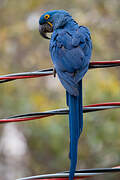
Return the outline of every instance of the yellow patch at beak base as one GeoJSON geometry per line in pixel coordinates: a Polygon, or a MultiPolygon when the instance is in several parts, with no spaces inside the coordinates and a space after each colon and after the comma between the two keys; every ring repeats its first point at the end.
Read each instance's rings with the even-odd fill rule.
{"type": "Polygon", "coordinates": [[[53,24],[50,22],[47,23],[52,27],[53,27],[53,24]]]}

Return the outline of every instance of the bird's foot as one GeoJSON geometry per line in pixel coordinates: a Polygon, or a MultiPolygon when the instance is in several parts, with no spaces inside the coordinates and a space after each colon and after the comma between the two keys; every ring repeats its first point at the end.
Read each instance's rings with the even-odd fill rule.
{"type": "Polygon", "coordinates": [[[56,70],[57,69],[53,68],[53,73],[54,79],[56,76],[56,70]]]}

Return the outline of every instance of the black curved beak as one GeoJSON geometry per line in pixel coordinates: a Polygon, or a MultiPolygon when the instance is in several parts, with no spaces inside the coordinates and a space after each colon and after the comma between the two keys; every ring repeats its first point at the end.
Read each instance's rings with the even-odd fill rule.
{"type": "Polygon", "coordinates": [[[44,30],[43,25],[39,25],[39,31],[41,36],[46,39],[50,39],[46,34],[46,32],[44,30]]]}
{"type": "Polygon", "coordinates": [[[47,33],[49,33],[53,32],[53,28],[50,24],[46,23],[42,24],[39,24],[39,31],[41,36],[46,39],[50,39],[47,35],[47,33]]]}

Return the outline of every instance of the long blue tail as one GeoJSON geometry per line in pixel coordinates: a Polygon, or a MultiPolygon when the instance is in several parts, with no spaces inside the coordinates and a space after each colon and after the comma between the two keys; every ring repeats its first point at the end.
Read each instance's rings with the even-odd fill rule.
{"type": "Polygon", "coordinates": [[[70,165],[70,171],[69,180],[73,180],[74,175],[77,163],[77,157],[78,145],[78,141],[83,128],[83,115],[82,98],[82,79],[79,83],[79,96],[74,96],[69,94],[68,92],[66,93],[67,97],[67,104],[69,107],[69,120],[70,136],[70,150],[69,157],[71,162],[70,165]]]}

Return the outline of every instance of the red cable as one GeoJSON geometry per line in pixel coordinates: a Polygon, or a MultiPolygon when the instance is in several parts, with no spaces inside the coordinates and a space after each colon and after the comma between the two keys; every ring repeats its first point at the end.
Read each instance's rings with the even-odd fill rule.
{"type": "MultiPolygon", "coordinates": [[[[53,75],[53,71],[51,69],[51,72],[47,72],[50,70],[46,71],[48,70],[41,72],[40,70],[41,74],[36,74],[26,75],[6,75],[8,76],[4,75],[0,77],[1,83],[2,81],[3,80],[9,80],[7,81],[12,80],[20,79],[33,78],[45,76],[53,75]]],[[[90,65],[91,67],[97,65],[97,66],[100,65],[111,65],[111,66],[115,64],[120,64],[120,60],[115,60],[113,61],[96,61],[90,62],[90,65]]],[[[37,71],[35,72],[37,73],[37,71]]]]}
{"type": "MultiPolygon", "coordinates": [[[[27,116],[25,117],[14,117],[16,118],[12,117],[14,118],[10,117],[12,118],[1,119],[0,122],[1,123],[16,122],[26,121],[39,119],[51,116],[56,115],[54,114],[49,113],[51,114],[45,114],[36,116],[35,114],[33,117],[29,117],[29,114],[27,118],[27,116]]],[[[113,102],[111,103],[105,103],[95,104],[84,106],[84,108],[87,107],[93,107],[108,106],[115,106],[113,107],[118,106],[120,106],[120,102],[113,102]]]]}
{"type": "MultiPolygon", "coordinates": [[[[59,178],[47,178],[49,179],[45,178],[45,179],[43,177],[43,180],[65,180],[69,180],[69,177],[63,177],[59,178]]],[[[86,176],[74,177],[74,180],[77,179],[83,179],[92,177],[91,174],[90,176],[86,176]]],[[[36,178],[38,179],[34,178],[30,180],[40,180],[42,179],[36,178]]],[[[27,179],[29,180],[31,179],[27,179]]]]}
{"type": "Polygon", "coordinates": [[[90,65],[94,65],[103,64],[108,64],[106,65],[111,64],[119,64],[120,62],[120,60],[115,60],[111,61],[94,61],[90,62],[90,65]]]}
{"type": "Polygon", "coordinates": [[[9,119],[4,119],[0,120],[0,123],[4,122],[2,123],[15,122],[27,121],[31,120],[40,119],[42,118],[52,116],[50,115],[41,115],[43,116],[35,117],[21,118],[9,118],[11,119],[7,118],[9,119]]]}
{"type": "Polygon", "coordinates": [[[32,75],[26,76],[28,75],[22,76],[12,76],[4,77],[0,77],[0,80],[13,79],[20,79],[33,78],[44,76],[48,76],[53,74],[48,73],[50,74],[44,74],[36,75],[32,75]]]}
{"type": "Polygon", "coordinates": [[[87,107],[92,107],[105,106],[120,106],[120,102],[112,102],[110,103],[105,103],[95,104],[84,106],[87,107]]]}

